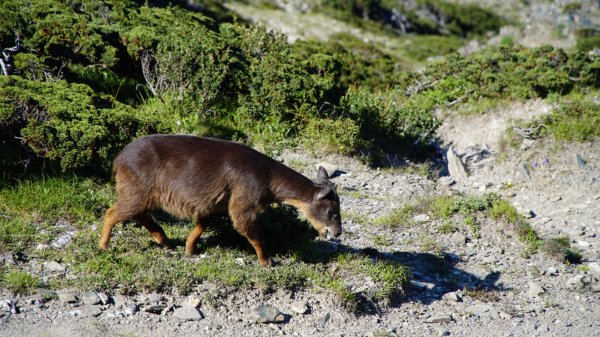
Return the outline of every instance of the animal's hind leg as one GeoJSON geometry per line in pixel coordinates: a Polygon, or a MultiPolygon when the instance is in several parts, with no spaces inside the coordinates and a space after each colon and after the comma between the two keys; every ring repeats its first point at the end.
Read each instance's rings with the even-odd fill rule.
{"type": "Polygon", "coordinates": [[[107,210],[106,212],[102,230],[101,238],[99,242],[99,248],[103,250],[107,250],[111,237],[112,231],[115,225],[121,222],[126,221],[131,219],[133,217],[129,213],[125,212],[120,208],[116,205],[107,210]]]}
{"type": "Polygon", "coordinates": [[[134,219],[136,222],[144,227],[149,231],[156,242],[161,245],[165,245],[168,244],[168,239],[164,231],[152,218],[148,213],[142,213],[135,216],[134,219]]]}
{"type": "Polygon", "coordinates": [[[261,228],[256,225],[256,212],[252,210],[238,211],[238,208],[234,205],[230,204],[230,214],[234,224],[235,229],[241,234],[247,238],[255,250],[257,254],[259,262],[263,267],[267,267],[272,266],[273,263],[268,253],[264,247],[264,237],[261,228]]]}
{"type": "Polygon", "coordinates": [[[188,236],[186,242],[185,251],[186,255],[191,255],[194,251],[197,242],[200,237],[203,233],[205,229],[202,223],[208,220],[205,219],[201,219],[197,221],[195,226],[191,231],[188,236]]]}

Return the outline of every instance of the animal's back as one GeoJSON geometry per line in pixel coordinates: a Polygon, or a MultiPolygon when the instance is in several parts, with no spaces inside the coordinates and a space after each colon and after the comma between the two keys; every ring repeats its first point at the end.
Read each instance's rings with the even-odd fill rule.
{"type": "Polygon", "coordinates": [[[137,140],[125,147],[115,160],[113,166],[119,196],[125,194],[125,200],[137,199],[146,208],[159,207],[176,216],[183,218],[199,219],[216,212],[225,212],[233,189],[244,189],[248,199],[264,197],[267,192],[265,188],[269,173],[269,168],[275,161],[244,145],[216,139],[182,135],[152,135],[137,140]]]}

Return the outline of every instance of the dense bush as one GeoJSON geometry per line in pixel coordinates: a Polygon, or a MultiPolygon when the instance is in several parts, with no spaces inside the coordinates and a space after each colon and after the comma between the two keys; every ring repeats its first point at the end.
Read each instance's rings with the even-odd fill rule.
{"type": "Polygon", "coordinates": [[[397,33],[406,33],[413,32],[421,34],[451,34],[463,36],[475,34],[482,34],[488,31],[497,31],[502,25],[507,24],[504,20],[490,11],[473,4],[461,5],[439,0],[418,0],[409,5],[397,0],[347,0],[341,1],[325,0],[321,3],[324,10],[344,20],[368,27],[376,23],[388,28],[397,33]]]}
{"type": "Polygon", "coordinates": [[[13,172],[22,173],[24,169],[38,165],[45,159],[58,163],[62,170],[71,170],[86,168],[98,172],[106,172],[111,160],[124,145],[138,135],[158,131],[153,125],[152,121],[137,115],[133,109],[116,101],[110,96],[97,94],[88,86],[81,84],[69,84],[64,81],[52,82],[39,82],[22,79],[14,76],[0,77],[0,150],[3,154],[0,158],[0,170],[6,173],[13,172]]]}
{"type": "MultiPolygon", "coordinates": [[[[419,72],[406,72],[406,61],[379,46],[368,44],[350,35],[338,35],[332,43],[301,42],[292,47],[283,36],[260,27],[228,22],[217,22],[200,13],[173,6],[158,7],[140,2],[98,1],[84,0],[79,2],[7,0],[0,3],[0,47],[14,46],[16,33],[23,45],[11,60],[16,76],[2,78],[0,88],[1,166],[6,170],[19,172],[45,164],[66,170],[95,169],[105,172],[111,158],[127,142],[139,135],[154,132],[180,132],[221,137],[262,145],[264,149],[299,144],[318,152],[366,153],[376,151],[401,151],[406,154],[430,142],[440,122],[435,116],[440,108],[463,104],[476,104],[482,99],[522,99],[566,94],[576,89],[598,87],[600,64],[598,57],[583,53],[571,54],[549,47],[526,49],[501,47],[466,56],[451,55],[419,72]]],[[[416,3],[444,16],[443,26],[459,35],[481,33],[496,26],[496,19],[479,24],[464,14],[465,7],[454,7],[440,1],[424,0],[416,3]]],[[[423,45],[413,50],[414,58],[421,59],[434,52],[429,49],[441,39],[449,43],[446,53],[458,47],[460,39],[454,35],[410,37],[412,43],[423,45]]],[[[391,8],[400,4],[393,1],[339,2],[340,10],[345,11],[347,5],[372,19],[373,8],[391,8]]],[[[324,6],[339,6],[325,1],[324,6]]],[[[488,15],[480,11],[478,17],[488,15]]]]}

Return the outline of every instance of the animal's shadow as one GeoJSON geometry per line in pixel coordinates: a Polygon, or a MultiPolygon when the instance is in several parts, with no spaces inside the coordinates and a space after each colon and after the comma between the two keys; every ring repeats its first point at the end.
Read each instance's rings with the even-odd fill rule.
{"type": "MultiPolygon", "coordinates": [[[[275,262],[291,254],[305,263],[319,263],[326,264],[334,261],[343,254],[354,254],[358,257],[368,257],[375,261],[404,265],[411,274],[410,286],[404,292],[400,292],[390,300],[389,306],[399,306],[404,301],[414,301],[427,304],[440,300],[445,293],[466,289],[475,290],[481,297],[492,296],[496,292],[507,290],[503,286],[497,284],[501,273],[493,272],[482,278],[456,267],[461,260],[459,256],[447,253],[440,256],[428,253],[406,252],[386,252],[371,248],[360,248],[346,244],[343,239],[329,240],[316,239],[318,233],[305,221],[299,219],[295,208],[284,206],[279,206],[269,210],[259,217],[258,221],[264,232],[266,247],[274,258],[275,262]]],[[[218,246],[243,250],[252,255],[254,250],[247,240],[234,230],[229,219],[223,216],[217,216],[212,219],[208,229],[214,231],[203,238],[198,248],[197,254],[211,246],[218,246]]],[[[362,309],[362,313],[377,313],[380,309],[372,307],[377,304],[366,301],[368,305],[362,309]]],[[[171,239],[176,245],[185,246],[185,241],[179,238],[171,239]]]]}

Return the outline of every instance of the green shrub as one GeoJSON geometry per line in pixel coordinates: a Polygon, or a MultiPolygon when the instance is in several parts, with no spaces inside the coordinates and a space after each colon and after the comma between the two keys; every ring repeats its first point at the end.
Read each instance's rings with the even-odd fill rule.
{"type": "Polygon", "coordinates": [[[595,48],[599,48],[600,44],[600,30],[596,29],[583,29],[576,32],[576,37],[577,39],[575,48],[579,51],[583,52],[587,52],[592,50],[595,48]]]}
{"type": "Polygon", "coordinates": [[[543,118],[541,123],[546,127],[541,130],[545,133],[550,134],[559,140],[578,141],[580,142],[589,141],[600,137],[600,109],[600,105],[594,101],[593,97],[577,94],[562,100],[557,109],[543,118]]]}
{"type": "Polygon", "coordinates": [[[301,135],[301,144],[312,152],[319,154],[330,152],[345,154],[352,154],[358,147],[359,126],[352,120],[347,118],[341,119],[315,119],[310,120],[301,135]]]}
{"type": "Polygon", "coordinates": [[[21,171],[33,162],[45,160],[58,164],[63,171],[85,168],[107,172],[110,162],[119,150],[136,136],[155,131],[152,121],[137,115],[131,108],[116,101],[109,96],[95,94],[90,87],[80,84],[69,84],[63,81],[53,82],[36,82],[10,76],[0,78],[0,123],[2,152],[7,154],[0,159],[0,165],[7,171],[21,171]]]}

